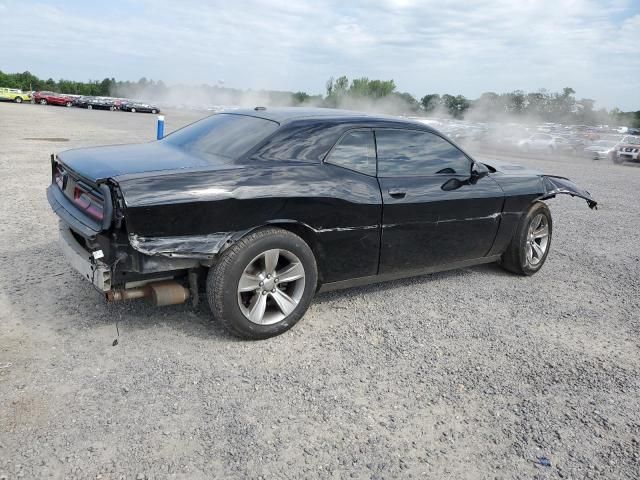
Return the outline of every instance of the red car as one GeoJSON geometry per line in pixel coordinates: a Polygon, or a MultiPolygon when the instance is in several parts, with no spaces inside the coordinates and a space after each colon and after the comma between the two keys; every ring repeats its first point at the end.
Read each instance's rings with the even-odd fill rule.
{"type": "Polygon", "coordinates": [[[73,106],[73,99],[71,96],[57,93],[53,92],[41,91],[35,93],[33,97],[34,103],[39,103],[43,105],[51,104],[52,105],[58,105],[70,107],[73,106]]]}

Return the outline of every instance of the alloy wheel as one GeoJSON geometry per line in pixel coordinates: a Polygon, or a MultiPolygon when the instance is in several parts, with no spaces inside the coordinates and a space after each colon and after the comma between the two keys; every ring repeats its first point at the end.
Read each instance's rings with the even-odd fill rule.
{"type": "Polygon", "coordinates": [[[305,272],[303,264],[295,254],[283,249],[270,249],[256,256],[245,268],[239,280],[237,290],[238,304],[243,314],[249,321],[261,325],[269,325],[277,323],[285,319],[295,310],[303,296],[305,285],[305,272]]]}
{"type": "Polygon", "coordinates": [[[525,247],[526,258],[529,265],[534,266],[538,265],[543,259],[549,244],[549,226],[547,217],[541,213],[538,213],[533,219],[529,226],[525,247]]]}

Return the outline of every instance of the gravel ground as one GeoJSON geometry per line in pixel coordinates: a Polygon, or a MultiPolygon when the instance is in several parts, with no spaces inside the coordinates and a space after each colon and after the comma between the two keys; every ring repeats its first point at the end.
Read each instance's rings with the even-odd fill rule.
{"type": "MultiPolygon", "coordinates": [[[[291,332],[264,342],[243,342],[231,337],[210,320],[207,306],[154,308],[142,303],[107,305],[97,292],[67,266],[58,249],[56,220],[44,196],[50,178],[49,153],[72,147],[152,140],[155,118],[151,115],[0,103],[0,165],[2,170],[0,222],[0,478],[198,479],[203,478],[542,478],[640,478],[640,314],[640,256],[638,252],[640,169],[578,159],[518,159],[519,163],[574,179],[601,201],[599,211],[590,211],[584,201],[567,197],[550,201],[555,224],[552,250],[542,271],[530,279],[511,276],[493,264],[317,296],[305,318],[291,332]],[[119,321],[119,345],[112,347],[119,321]]],[[[202,113],[168,112],[166,129],[170,131],[199,117],[202,113]]]]}

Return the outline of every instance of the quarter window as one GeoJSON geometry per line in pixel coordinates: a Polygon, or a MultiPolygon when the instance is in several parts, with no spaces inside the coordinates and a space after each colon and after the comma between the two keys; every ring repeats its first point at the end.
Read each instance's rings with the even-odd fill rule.
{"type": "Polygon", "coordinates": [[[330,153],[326,161],[332,164],[369,175],[376,176],[376,163],[375,146],[373,132],[369,130],[358,130],[349,132],[343,137],[330,153]]]}
{"type": "Polygon", "coordinates": [[[375,130],[378,158],[378,176],[382,177],[425,176],[442,173],[467,175],[470,171],[471,162],[463,152],[441,137],[432,133],[412,130],[389,130],[375,130]]]}

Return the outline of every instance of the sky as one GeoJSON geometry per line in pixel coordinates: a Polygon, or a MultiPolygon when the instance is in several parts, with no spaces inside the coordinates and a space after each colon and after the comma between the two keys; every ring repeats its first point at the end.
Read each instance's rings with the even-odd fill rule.
{"type": "Polygon", "coordinates": [[[596,108],[620,108],[624,110],[640,110],[640,0],[313,0],[182,1],[156,0],[113,0],[102,2],[63,0],[55,2],[0,0],[0,71],[9,72],[29,71],[43,78],[86,80],[113,77],[119,80],[137,80],[142,76],[170,84],[222,84],[233,88],[305,91],[310,94],[324,93],[326,80],[343,75],[395,81],[399,91],[406,91],[419,98],[428,93],[462,94],[474,100],[483,92],[536,91],[542,88],[557,92],[567,85],[576,90],[576,97],[596,99],[596,108]]]}

